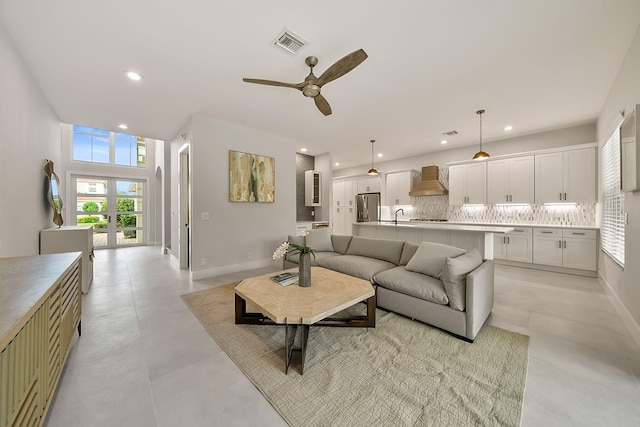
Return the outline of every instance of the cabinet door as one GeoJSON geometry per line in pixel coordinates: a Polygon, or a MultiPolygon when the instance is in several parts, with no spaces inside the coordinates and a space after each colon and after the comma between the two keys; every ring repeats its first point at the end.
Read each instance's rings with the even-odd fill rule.
{"type": "Polygon", "coordinates": [[[565,267],[585,270],[596,271],[597,262],[596,255],[597,257],[596,240],[585,239],[565,238],[564,241],[566,246],[563,251],[563,266],[565,267]]]}
{"type": "Polygon", "coordinates": [[[494,245],[493,252],[494,250],[493,259],[507,259],[507,247],[506,240],[507,236],[503,233],[494,233],[494,245]]]}
{"type": "Polygon", "coordinates": [[[453,205],[458,204],[464,204],[466,199],[467,193],[466,182],[467,178],[466,165],[449,166],[449,204],[453,205]]]}
{"type": "Polygon", "coordinates": [[[332,184],[333,202],[333,206],[344,206],[345,183],[343,179],[334,180],[332,184]]]}
{"type": "Polygon", "coordinates": [[[369,177],[369,188],[370,188],[369,192],[381,192],[381,186],[382,188],[380,174],[376,176],[369,177]]]}
{"type": "Polygon", "coordinates": [[[535,202],[540,204],[545,203],[562,202],[564,190],[563,181],[563,154],[562,152],[535,155],[535,202]]]}
{"type": "MultiPolygon", "coordinates": [[[[509,172],[508,176],[509,186],[509,201],[513,203],[534,203],[534,156],[526,156],[524,157],[513,158],[509,160],[509,172]]],[[[488,192],[491,189],[489,185],[488,192]]]]}
{"type": "Polygon", "coordinates": [[[564,152],[564,165],[563,176],[565,200],[569,202],[583,203],[596,201],[596,171],[595,148],[586,148],[588,149],[573,150],[564,152]]]}
{"type": "Polygon", "coordinates": [[[487,200],[488,204],[505,203],[509,202],[509,197],[510,192],[509,188],[510,166],[508,158],[503,160],[495,160],[487,162],[487,200]]]}
{"type": "Polygon", "coordinates": [[[411,190],[412,178],[411,172],[399,172],[399,173],[386,174],[385,197],[385,202],[387,206],[400,205],[409,205],[411,204],[409,192],[411,190]]]}
{"type": "Polygon", "coordinates": [[[540,264],[558,266],[562,266],[562,257],[563,259],[562,248],[561,231],[559,230],[536,230],[533,241],[533,263],[540,264]],[[556,233],[560,231],[560,236],[556,233]]]}
{"type": "Polygon", "coordinates": [[[485,161],[467,164],[467,203],[476,204],[485,204],[487,199],[486,196],[486,163],[485,161]]]}
{"type": "Polygon", "coordinates": [[[507,258],[509,260],[514,261],[531,263],[533,258],[532,251],[531,228],[527,229],[516,229],[512,232],[508,233],[507,258]]]}
{"type": "Polygon", "coordinates": [[[348,178],[350,179],[345,179],[344,184],[344,205],[347,206],[355,207],[356,204],[355,201],[356,194],[358,193],[357,186],[357,178],[348,178]]]}

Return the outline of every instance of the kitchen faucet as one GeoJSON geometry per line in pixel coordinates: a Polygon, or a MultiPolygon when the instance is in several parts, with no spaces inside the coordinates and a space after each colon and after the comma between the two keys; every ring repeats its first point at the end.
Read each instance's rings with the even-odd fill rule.
{"type": "Polygon", "coordinates": [[[400,208],[396,210],[394,216],[395,214],[394,224],[397,225],[397,215],[399,211],[402,211],[403,216],[404,214],[404,210],[401,208],[400,208]]]}

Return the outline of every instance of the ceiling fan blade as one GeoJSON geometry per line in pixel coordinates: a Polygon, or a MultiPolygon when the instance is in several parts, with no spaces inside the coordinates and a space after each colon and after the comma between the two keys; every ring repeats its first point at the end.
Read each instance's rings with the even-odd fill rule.
{"type": "Polygon", "coordinates": [[[243,78],[244,83],[245,82],[258,84],[274,86],[287,87],[296,89],[301,90],[305,82],[296,84],[267,80],[259,79],[243,78]]]}
{"type": "Polygon", "coordinates": [[[331,66],[317,79],[316,83],[318,86],[322,86],[346,74],[362,63],[368,56],[363,49],[355,51],[339,60],[331,66]]]}
{"type": "Polygon", "coordinates": [[[332,111],[328,101],[320,94],[313,98],[318,109],[326,116],[332,114],[332,111]]]}

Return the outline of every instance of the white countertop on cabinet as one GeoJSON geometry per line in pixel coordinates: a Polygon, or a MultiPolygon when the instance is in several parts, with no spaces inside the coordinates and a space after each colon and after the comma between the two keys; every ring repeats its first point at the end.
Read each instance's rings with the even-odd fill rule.
{"type": "Polygon", "coordinates": [[[362,226],[374,226],[397,227],[401,227],[425,229],[445,230],[450,231],[458,231],[500,233],[508,233],[514,230],[513,226],[499,225],[494,224],[490,225],[466,224],[443,222],[422,222],[418,221],[410,222],[399,222],[396,224],[391,221],[384,221],[380,222],[357,222],[353,225],[362,226]]]}
{"type": "Polygon", "coordinates": [[[447,224],[468,225],[495,226],[520,227],[545,228],[554,228],[577,229],[598,230],[601,228],[594,226],[573,225],[567,224],[550,224],[528,223],[469,223],[447,222],[447,224]]]}

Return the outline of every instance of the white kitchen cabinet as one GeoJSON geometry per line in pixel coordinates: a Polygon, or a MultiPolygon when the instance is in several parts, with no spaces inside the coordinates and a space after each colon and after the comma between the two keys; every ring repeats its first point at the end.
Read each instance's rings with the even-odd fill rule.
{"type": "Polygon", "coordinates": [[[496,160],[491,160],[487,161],[487,203],[491,204],[504,203],[534,203],[534,156],[524,156],[515,158],[496,160]]]}
{"type": "Polygon", "coordinates": [[[332,211],[333,217],[333,234],[342,235],[352,235],[352,225],[356,220],[355,207],[341,206],[334,206],[332,211]]]}
{"type": "Polygon", "coordinates": [[[321,176],[321,172],[310,170],[305,171],[305,206],[321,206],[322,180],[321,176]]]}
{"type": "Polygon", "coordinates": [[[357,193],[357,182],[356,178],[341,178],[339,179],[334,179],[332,187],[333,195],[333,206],[351,206],[355,207],[355,197],[357,193]]]}
{"type": "Polygon", "coordinates": [[[83,293],[87,293],[92,282],[93,276],[93,260],[94,256],[93,233],[93,226],[63,226],[45,229],[40,231],[40,254],[49,254],[80,251],[82,252],[81,269],[82,273],[81,282],[83,293]]]}
{"type": "Polygon", "coordinates": [[[380,175],[372,176],[357,176],[357,193],[381,192],[381,180],[380,175]]]}
{"type": "Polygon", "coordinates": [[[485,204],[487,200],[486,187],[486,161],[477,161],[468,164],[449,166],[449,204],[485,204]]]}
{"type": "Polygon", "coordinates": [[[400,172],[396,172],[385,174],[385,206],[402,205],[411,205],[409,193],[416,183],[417,175],[417,171],[404,171],[400,172]]]}
{"type": "Polygon", "coordinates": [[[528,227],[514,227],[514,230],[505,234],[494,234],[494,259],[502,259],[512,261],[531,263],[533,260],[532,229],[528,227]]]}
{"type": "Polygon", "coordinates": [[[535,155],[535,203],[560,203],[564,202],[587,203],[596,201],[596,153],[595,148],[585,148],[581,149],[535,155]]]}
{"type": "Polygon", "coordinates": [[[534,239],[533,243],[534,253],[534,263],[548,265],[585,270],[596,271],[597,267],[597,238],[595,230],[581,229],[564,229],[536,228],[534,232],[534,239]]]}

